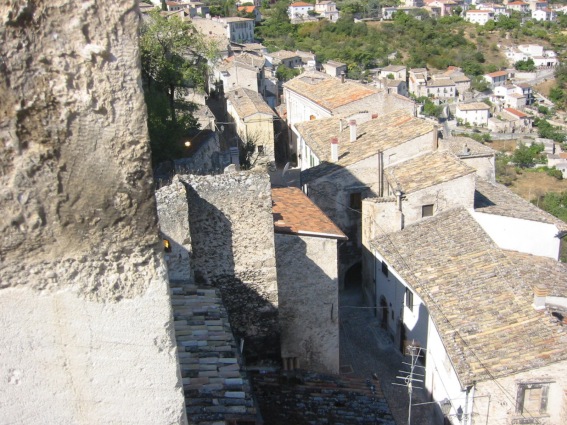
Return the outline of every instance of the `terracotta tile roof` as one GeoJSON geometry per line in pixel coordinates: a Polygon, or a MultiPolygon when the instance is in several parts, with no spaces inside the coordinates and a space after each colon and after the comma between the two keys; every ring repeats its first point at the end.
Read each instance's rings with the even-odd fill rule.
{"type": "Polygon", "coordinates": [[[489,14],[493,12],[489,10],[488,10],[469,10],[465,13],[468,14],[489,14]]]}
{"type": "Polygon", "coordinates": [[[305,182],[329,173],[338,168],[343,168],[383,151],[402,144],[425,134],[434,132],[434,125],[422,119],[416,118],[404,111],[399,110],[357,125],[357,132],[358,136],[355,142],[350,142],[350,130],[345,119],[342,119],[344,131],[340,132],[340,117],[317,120],[296,124],[296,129],[321,162],[318,166],[306,170],[301,173],[301,179],[305,182]],[[335,164],[330,163],[330,141],[331,137],[337,137],[339,142],[339,161],[335,164]]]}
{"type": "Polygon", "coordinates": [[[314,5],[309,3],[303,2],[296,2],[291,4],[290,3],[290,7],[305,7],[309,6],[314,7],[314,5]]]}
{"type": "Polygon", "coordinates": [[[504,76],[507,76],[507,72],[505,71],[496,71],[485,75],[488,76],[492,78],[504,76]]]}
{"type": "Polygon", "coordinates": [[[376,94],[382,92],[374,87],[348,81],[341,83],[340,79],[331,76],[320,72],[306,72],[285,83],[283,86],[304,96],[319,105],[330,111],[334,109],[376,94]]]}
{"type": "Polygon", "coordinates": [[[520,197],[504,186],[496,183],[492,183],[482,179],[477,179],[474,205],[475,211],[483,213],[522,219],[556,225],[559,230],[563,232],[567,231],[567,223],[540,209],[531,203],[520,197]]]}
{"type": "Polygon", "coordinates": [[[462,104],[458,104],[456,108],[462,111],[483,110],[489,110],[490,106],[482,102],[472,102],[474,103],[462,104]]]}
{"type": "Polygon", "coordinates": [[[255,11],[256,7],[257,6],[249,5],[247,6],[240,6],[236,9],[239,11],[243,11],[247,13],[251,13],[255,11]]]}
{"type": "Polygon", "coordinates": [[[346,235],[298,188],[294,187],[274,187],[272,190],[273,212],[275,233],[294,234],[308,236],[314,236],[329,237],[339,239],[347,239],[346,235]]]}
{"type": "Polygon", "coordinates": [[[414,192],[475,173],[475,169],[467,165],[452,154],[448,152],[435,151],[435,152],[425,154],[389,167],[384,168],[384,172],[389,184],[395,188],[399,188],[402,192],[407,194],[414,192]]]}
{"type": "MultiPolygon", "coordinates": [[[[533,307],[532,281],[526,281],[516,263],[492,241],[467,210],[462,207],[442,212],[437,215],[407,227],[403,230],[376,238],[371,244],[424,301],[463,386],[529,370],[567,359],[567,327],[561,327],[546,310],[536,311],[533,307]]],[[[559,276],[563,281],[567,269],[559,276]]]]}
{"type": "Polygon", "coordinates": [[[450,137],[452,138],[438,140],[440,150],[446,150],[459,157],[493,156],[495,155],[497,151],[479,142],[467,137],[450,137]],[[468,153],[466,152],[468,147],[468,153]]]}
{"type": "Polygon", "coordinates": [[[294,371],[292,377],[288,374],[268,373],[256,374],[252,376],[252,384],[265,423],[272,425],[319,425],[336,424],[353,425],[368,424],[395,425],[395,421],[378,381],[371,381],[353,377],[320,374],[303,371],[294,371]]]}
{"type": "Polygon", "coordinates": [[[455,86],[455,82],[452,79],[448,78],[439,78],[430,81],[427,84],[428,87],[440,87],[451,86],[455,86]]]}
{"type": "Polygon", "coordinates": [[[244,88],[240,88],[230,91],[226,94],[227,100],[230,101],[236,110],[240,118],[246,118],[258,114],[262,114],[274,116],[277,115],[264,100],[260,94],[252,90],[244,88]]]}
{"type": "Polygon", "coordinates": [[[520,118],[524,118],[529,116],[528,115],[524,113],[513,108],[505,108],[504,110],[520,118]]]}

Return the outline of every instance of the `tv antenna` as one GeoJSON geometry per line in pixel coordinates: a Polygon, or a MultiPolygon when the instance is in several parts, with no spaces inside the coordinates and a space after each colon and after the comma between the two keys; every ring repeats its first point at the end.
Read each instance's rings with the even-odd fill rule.
{"type": "Polygon", "coordinates": [[[423,384],[425,375],[416,372],[415,369],[420,368],[425,369],[425,367],[417,364],[419,357],[422,357],[422,347],[412,345],[408,345],[406,349],[407,355],[411,356],[411,363],[401,362],[409,367],[409,371],[405,370],[399,370],[400,376],[396,376],[397,379],[401,379],[404,383],[403,384],[397,383],[391,383],[395,385],[408,387],[407,388],[409,398],[408,413],[408,417],[407,424],[411,425],[412,394],[414,388],[422,389],[423,387],[417,385],[423,384]]]}

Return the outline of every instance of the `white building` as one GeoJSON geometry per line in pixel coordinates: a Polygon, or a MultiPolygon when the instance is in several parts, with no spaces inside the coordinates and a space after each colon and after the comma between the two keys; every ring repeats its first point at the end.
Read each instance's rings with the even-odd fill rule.
{"type": "Polygon", "coordinates": [[[475,103],[461,104],[457,105],[455,117],[459,120],[464,124],[468,123],[475,126],[487,126],[489,117],[490,107],[486,104],[482,102],[473,102],[475,103]]]}
{"type": "Polygon", "coordinates": [[[465,20],[472,23],[481,25],[485,25],[488,21],[493,20],[495,15],[493,10],[481,9],[483,10],[470,10],[466,11],[465,16],[465,20]]]}
{"type": "Polygon", "coordinates": [[[315,7],[313,4],[304,2],[293,2],[288,8],[288,16],[292,19],[297,19],[308,18],[310,17],[309,12],[311,11],[313,12],[315,7]]]}
{"type": "Polygon", "coordinates": [[[324,0],[317,0],[315,5],[314,10],[320,17],[328,20],[332,22],[336,22],[339,17],[339,12],[334,1],[324,0]]]}
{"type": "Polygon", "coordinates": [[[540,21],[552,21],[556,20],[556,14],[554,10],[549,8],[546,8],[542,9],[532,10],[532,19],[540,21]]]}

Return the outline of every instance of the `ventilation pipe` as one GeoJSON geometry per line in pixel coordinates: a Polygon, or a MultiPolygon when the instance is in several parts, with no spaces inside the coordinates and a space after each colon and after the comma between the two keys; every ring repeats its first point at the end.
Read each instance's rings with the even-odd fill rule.
{"type": "Polygon", "coordinates": [[[349,121],[350,131],[350,142],[355,142],[357,138],[357,125],[356,120],[351,120],[349,121]]]}
{"type": "Polygon", "coordinates": [[[338,162],[339,150],[338,137],[334,137],[330,139],[331,145],[331,162],[335,162],[334,163],[338,162]]]}
{"type": "Polygon", "coordinates": [[[341,73],[341,83],[345,83],[345,80],[346,74],[343,70],[341,73]]]}

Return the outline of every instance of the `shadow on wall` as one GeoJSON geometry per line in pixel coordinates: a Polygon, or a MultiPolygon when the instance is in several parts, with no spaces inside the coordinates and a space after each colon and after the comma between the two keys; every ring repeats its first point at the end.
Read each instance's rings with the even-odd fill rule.
{"type": "MultiPolygon", "coordinates": [[[[184,183],[187,193],[187,202],[189,206],[189,223],[192,249],[191,260],[193,268],[195,283],[200,286],[211,286],[220,289],[222,299],[228,313],[231,327],[235,337],[244,340],[243,354],[248,364],[264,361],[279,361],[279,348],[278,309],[263,293],[263,288],[251,277],[250,281],[243,281],[235,271],[234,244],[232,222],[217,207],[201,197],[193,187],[184,183]]],[[[246,275],[245,270],[241,275],[246,275]]]]}

